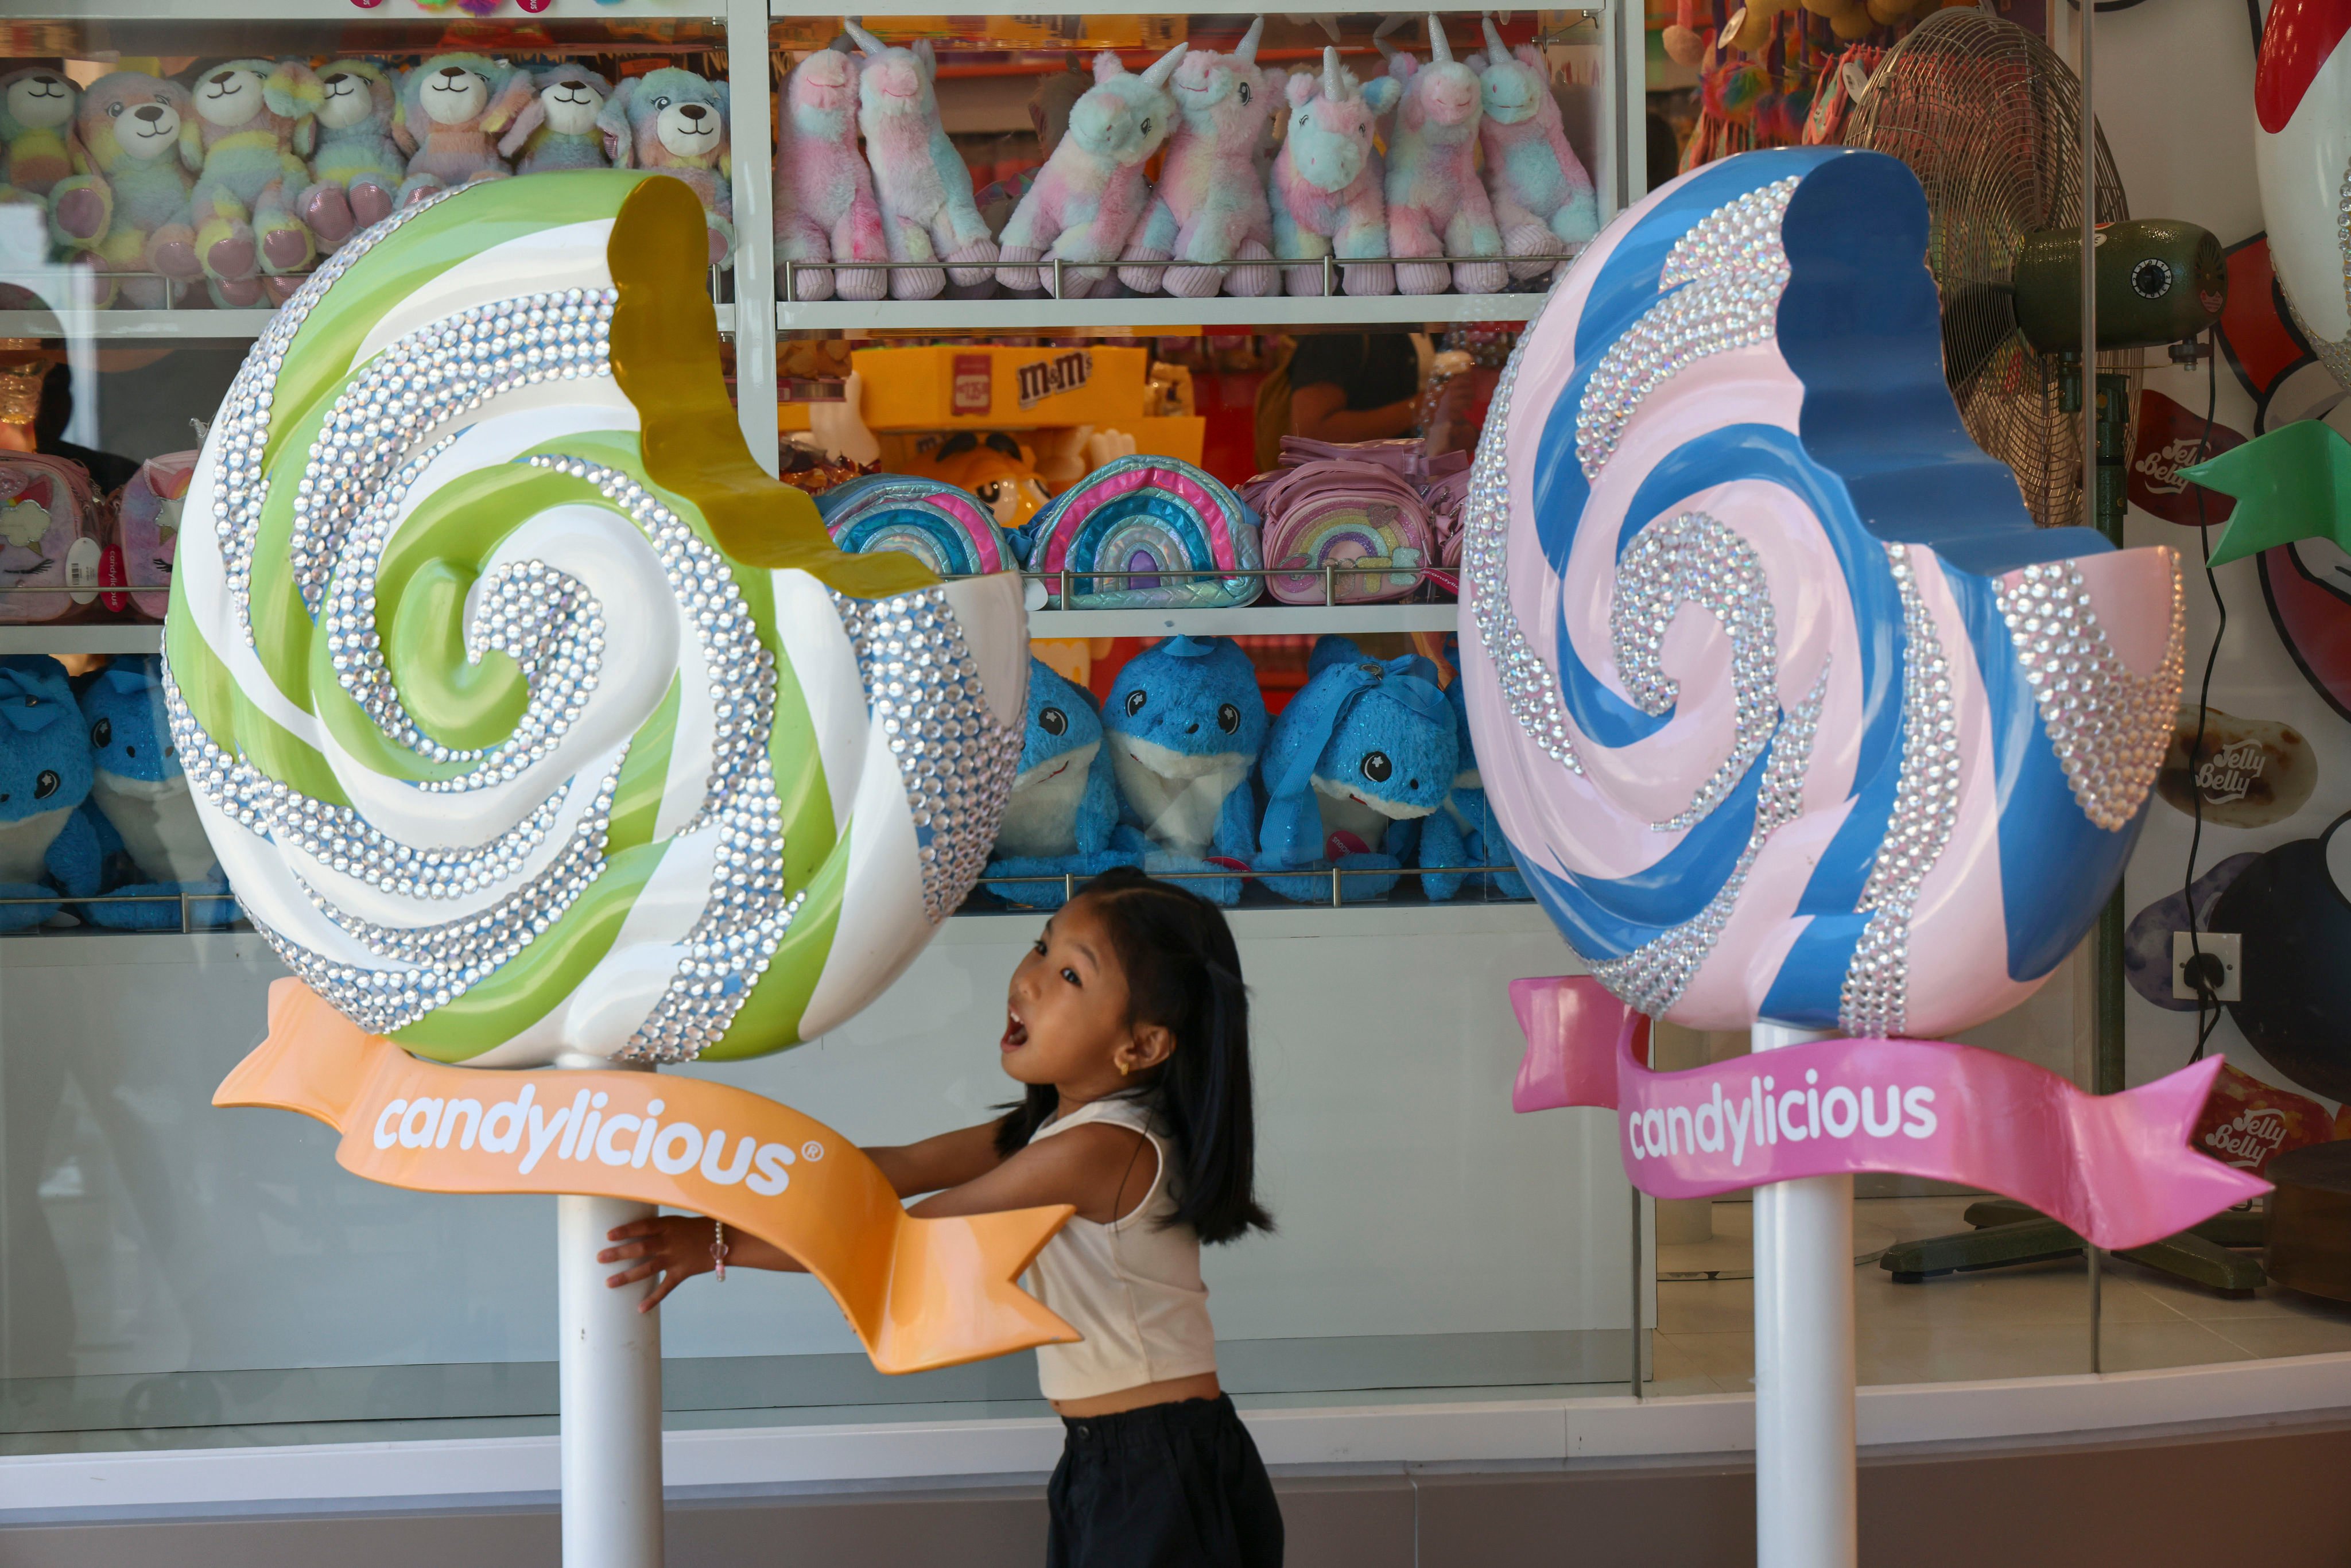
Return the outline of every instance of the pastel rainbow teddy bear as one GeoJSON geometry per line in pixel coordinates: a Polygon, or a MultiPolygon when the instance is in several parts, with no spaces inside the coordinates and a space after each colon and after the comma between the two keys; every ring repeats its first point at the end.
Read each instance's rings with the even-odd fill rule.
{"type": "Polygon", "coordinates": [[[324,98],[319,78],[302,62],[242,58],[210,67],[190,87],[196,114],[182,125],[182,158],[199,170],[191,203],[196,251],[216,304],[242,307],[285,301],[317,256],[313,236],[294,210],[296,200],[313,182],[306,159],[316,144],[315,113],[324,98]]]}
{"type": "Polygon", "coordinates": [[[605,103],[598,120],[613,167],[649,169],[680,180],[694,190],[705,209],[710,266],[729,267],[735,245],[731,193],[731,148],[726,89],[695,73],[679,68],[662,68],[620,83],[605,103]]]}
{"type": "Polygon", "coordinates": [[[74,172],[73,121],[77,105],[77,89],[61,72],[41,67],[0,75],[0,202],[44,202],[57,184],[74,172]]]}
{"type": "Polygon", "coordinates": [[[497,150],[512,162],[517,174],[608,167],[611,163],[598,120],[612,91],[611,85],[601,75],[569,61],[533,72],[533,96],[522,105],[502,134],[497,150]]]}
{"type": "Polygon", "coordinates": [[[1480,17],[1489,51],[1469,62],[1479,68],[1482,115],[1480,128],[1486,184],[1506,255],[1530,258],[1510,263],[1513,277],[1536,277],[1599,233],[1598,207],[1592,180],[1565,137],[1558,102],[1551,91],[1548,68],[1540,52],[1531,45],[1510,50],[1491,19],[1480,17]]]}
{"type": "MultiPolygon", "coordinates": [[[[196,113],[186,88],[145,73],[117,71],[100,78],[83,90],[75,130],[89,168],[57,183],[49,198],[52,232],[60,241],[82,253],[87,264],[104,273],[134,275],[120,279],[120,297],[135,308],[162,308],[176,304],[183,288],[201,277],[190,213],[192,175],[183,158],[184,128],[196,113]]],[[[111,303],[115,290],[106,289],[101,303],[111,303]]]]}
{"type": "MultiPolygon", "coordinates": [[[[889,259],[872,175],[858,147],[858,62],[845,52],[829,47],[810,54],[793,68],[785,84],[775,172],[775,235],[778,260],[801,263],[831,260],[877,263],[889,259]]],[[[890,289],[890,273],[879,268],[833,271],[795,269],[791,278],[794,298],[805,301],[879,299],[890,289]]],[[[786,275],[778,268],[778,298],[786,275]]]]}
{"type": "MultiPolygon", "coordinates": [[[[1363,86],[1342,66],[1336,47],[1326,47],[1322,76],[1301,72],[1290,77],[1285,93],[1291,107],[1288,131],[1266,182],[1276,256],[1287,261],[1320,262],[1323,256],[1368,257],[1386,255],[1387,231],[1383,190],[1384,169],[1374,143],[1379,117],[1396,105],[1403,85],[1394,77],[1380,77],[1363,86]]],[[[1343,292],[1353,297],[1385,295],[1395,292],[1394,268],[1386,262],[1365,262],[1341,267],[1343,292]]],[[[1287,292],[1298,296],[1322,294],[1325,281],[1320,265],[1286,267],[1287,292]]]]}
{"type": "MultiPolygon", "coordinates": [[[[1023,265],[1050,257],[1110,264],[1120,258],[1151,199],[1144,165],[1167,138],[1176,114],[1167,82],[1186,57],[1187,46],[1180,43],[1139,75],[1127,73],[1116,52],[1103,49],[1094,60],[1095,83],[1072,106],[1067,130],[1002,231],[1000,255],[1010,264],[998,268],[998,280],[1012,289],[1054,288],[1054,272],[1023,265]]],[[[1058,280],[1066,297],[1082,298],[1111,277],[1110,267],[1064,268],[1058,280]]]]}
{"type": "Polygon", "coordinates": [[[505,177],[510,170],[496,146],[496,136],[518,116],[536,90],[528,73],[474,54],[446,54],[429,57],[402,76],[400,84],[400,124],[414,150],[397,196],[403,208],[427,195],[486,178],[505,177]]]}
{"type": "Polygon", "coordinates": [[[1189,54],[1175,70],[1171,95],[1179,116],[1147,214],[1126,246],[1128,262],[1187,261],[1212,265],[1165,268],[1147,264],[1122,267],[1119,278],[1131,289],[1189,298],[1213,297],[1221,286],[1235,296],[1254,297],[1277,293],[1280,276],[1269,266],[1228,268],[1227,263],[1270,258],[1271,222],[1258,158],[1275,102],[1274,74],[1256,65],[1255,55],[1264,25],[1258,17],[1230,54],[1200,51],[1189,54]]]}
{"type": "Polygon", "coordinates": [[[891,274],[893,298],[922,299],[937,296],[948,279],[962,288],[992,284],[999,249],[976,204],[969,171],[944,130],[934,89],[936,63],[928,39],[919,39],[910,47],[891,47],[853,21],[842,25],[866,58],[859,77],[860,122],[878,197],[889,257],[894,263],[945,262],[949,269],[946,280],[935,267],[894,267],[891,274]]]}
{"type": "Polygon", "coordinates": [[[319,131],[310,165],[313,181],[296,201],[296,210],[323,250],[336,250],[353,234],[384,219],[394,208],[411,145],[400,125],[398,91],[390,74],[374,61],[343,58],[319,72],[320,100],[313,119],[319,131]]]}
{"type": "MultiPolygon", "coordinates": [[[[1453,57],[1439,16],[1426,17],[1432,60],[1424,67],[1409,52],[1389,52],[1388,72],[1404,86],[1389,140],[1384,192],[1393,256],[1500,256],[1501,238],[1475,163],[1481,118],[1481,85],[1477,72],[1453,57]]],[[[1497,260],[1460,262],[1449,267],[1437,262],[1400,263],[1396,267],[1397,291],[1410,296],[1443,292],[1448,279],[1461,292],[1498,292],[1508,283],[1508,267],[1497,260]]]]}

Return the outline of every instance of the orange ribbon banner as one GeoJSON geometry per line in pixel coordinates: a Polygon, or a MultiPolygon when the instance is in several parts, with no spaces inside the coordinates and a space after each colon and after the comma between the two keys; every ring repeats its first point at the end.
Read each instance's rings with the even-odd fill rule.
{"type": "Polygon", "coordinates": [[[619,1071],[488,1071],[424,1062],[355,1026],[298,980],[280,978],[270,987],[269,1035],[215,1090],[214,1105],[270,1107],[303,1113],[341,1132],[337,1162],[355,1175],[388,1185],[434,1192],[578,1194],[636,1199],[705,1215],[774,1243],[802,1263],[832,1294],[878,1371],[899,1374],[951,1365],[1080,1337],[1014,1283],[1071,1212],[1068,1205],[938,1219],[910,1217],[878,1166],[833,1129],[750,1092],[705,1081],[619,1071]]]}

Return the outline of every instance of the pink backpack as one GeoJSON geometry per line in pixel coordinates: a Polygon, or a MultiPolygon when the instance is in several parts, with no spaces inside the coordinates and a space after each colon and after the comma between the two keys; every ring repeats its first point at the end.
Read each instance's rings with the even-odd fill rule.
{"type": "Polygon", "coordinates": [[[1287,603],[1362,603],[1403,599],[1428,580],[1450,586],[1451,575],[1441,572],[1440,536],[1432,524],[1426,490],[1466,468],[1467,455],[1455,453],[1431,461],[1418,440],[1335,444],[1287,435],[1281,444],[1282,467],[1250,480],[1240,493],[1261,515],[1270,594],[1287,603]]]}
{"type": "Polygon", "coordinates": [[[166,616],[182,508],[199,454],[189,451],[161,455],[144,462],[119,497],[116,546],[110,555],[119,554],[119,569],[107,571],[106,581],[148,591],[107,594],[106,608],[120,613],[127,601],[140,619],[160,622],[166,616]]]}
{"type": "Polygon", "coordinates": [[[107,515],[85,468],[65,458],[36,454],[0,451],[0,624],[54,622],[80,613],[96,597],[107,515]]]}

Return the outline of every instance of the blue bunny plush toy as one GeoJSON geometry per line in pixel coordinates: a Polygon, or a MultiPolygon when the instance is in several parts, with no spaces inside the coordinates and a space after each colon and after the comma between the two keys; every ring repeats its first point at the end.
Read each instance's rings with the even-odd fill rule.
{"type": "MultiPolygon", "coordinates": [[[[1254,852],[1256,805],[1251,779],[1270,725],[1253,664],[1230,639],[1177,636],[1148,648],[1121,667],[1102,720],[1123,801],[1121,844],[1144,852],[1144,868],[1155,873],[1246,869],[1254,852]]],[[[1239,877],[1186,877],[1182,884],[1223,906],[1239,902],[1239,877]]]]}
{"type": "Polygon", "coordinates": [[[228,925],[237,915],[169,737],[159,659],[117,660],[84,689],[79,701],[95,768],[89,793],[104,858],[113,870],[107,894],[154,901],[88,904],[83,910],[97,925],[121,929],[178,929],[184,905],[191,929],[228,925]],[[181,900],[186,892],[222,895],[181,900]]]}
{"type": "Polygon", "coordinates": [[[57,889],[78,897],[99,891],[101,859],[98,834],[89,818],[79,810],[91,792],[92,763],[89,742],[64,666],[47,655],[0,656],[0,929],[20,929],[40,924],[58,913],[57,889]]]}
{"type": "MultiPolygon", "coordinates": [[[[1512,862],[1513,853],[1489,806],[1474,751],[1467,714],[1464,685],[1459,676],[1458,637],[1448,637],[1445,650],[1458,674],[1444,692],[1454,716],[1458,756],[1458,769],[1443,811],[1461,835],[1466,865],[1505,865],[1512,862]]],[[[1510,899],[1530,899],[1531,893],[1522,877],[1514,872],[1476,873],[1466,877],[1426,876],[1423,881],[1429,898],[1442,900],[1455,897],[1465,883],[1475,884],[1510,899]]]]}
{"type": "MultiPolygon", "coordinates": [[[[1319,667],[1275,722],[1259,769],[1267,803],[1255,862],[1260,871],[1315,871],[1319,877],[1266,877],[1270,888],[1300,903],[1328,898],[1331,870],[1396,873],[1414,863],[1431,869],[1466,865],[1458,830],[1441,810],[1457,772],[1458,750],[1453,715],[1434,680],[1435,665],[1416,654],[1386,661],[1344,657],[1318,646],[1309,668],[1319,667]]],[[[1340,898],[1350,903],[1384,896],[1400,878],[1391,875],[1351,875],[1341,880],[1340,898]]],[[[1450,896],[1460,878],[1424,878],[1451,886],[1431,896],[1450,896]]]]}
{"type": "MultiPolygon", "coordinates": [[[[1112,848],[1119,816],[1119,801],[1111,758],[1103,745],[1103,727],[1090,695],[1032,657],[1028,688],[1026,733],[1020,765],[998,831],[985,878],[1092,876],[1116,865],[1138,865],[1140,853],[1112,848]]],[[[1000,900],[1024,907],[1060,908],[1067,897],[1065,882],[1008,883],[988,888],[1000,900]]]]}

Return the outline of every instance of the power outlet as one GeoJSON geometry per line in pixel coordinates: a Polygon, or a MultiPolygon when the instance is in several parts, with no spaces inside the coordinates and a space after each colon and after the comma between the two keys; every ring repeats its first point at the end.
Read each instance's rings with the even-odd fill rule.
{"type": "Polygon", "coordinates": [[[2217,958],[2223,967],[2223,976],[2213,992],[2214,999],[2225,1002],[2241,999],[2241,934],[2210,932],[2196,933],[2176,930],[2172,934],[2172,994],[2176,999],[2195,1000],[2199,993],[2187,979],[2186,967],[2199,948],[2209,958],[2217,958]]]}

